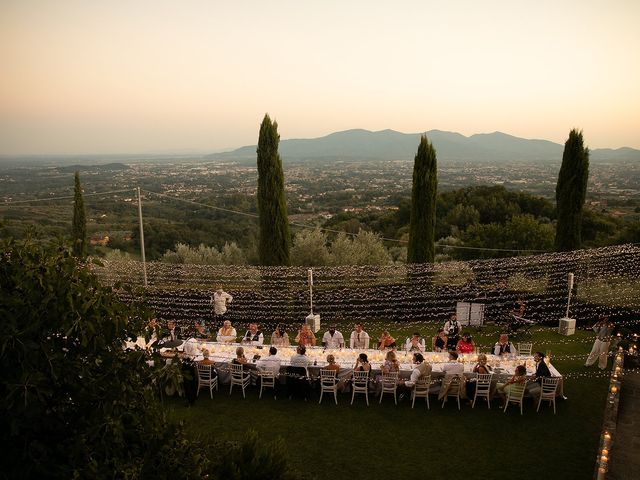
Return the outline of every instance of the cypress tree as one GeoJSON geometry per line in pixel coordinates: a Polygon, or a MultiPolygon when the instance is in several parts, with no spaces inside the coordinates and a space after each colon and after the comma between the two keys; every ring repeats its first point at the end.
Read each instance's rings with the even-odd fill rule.
{"type": "Polygon", "coordinates": [[[258,250],[261,265],[289,265],[291,240],[290,236],[284,187],[284,177],[281,159],[278,152],[279,136],[277,129],[277,122],[272,122],[268,114],[265,115],[260,128],[257,151],[258,185],[257,191],[259,220],[259,241],[258,250]]]}
{"type": "Polygon", "coordinates": [[[435,256],[435,235],[437,180],[437,166],[436,153],[433,146],[427,139],[426,135],[422,135],[414,162],[409,241],[407,255],[407,263],[433,263],[435,256]]]}
{"type": "Polygon", "coordinates": [[[72,251],[75,256],[82,258],[86,255],[86,218],[82,190],[80,183],[79,172],[75,171],[74,201],[74,207],[72,227],[72,251]]]}
{"type": "Polygon", "coordinates": [[[557,251],[567,251],[579,249],[581,245],[581,229],[582,211],[586,196],[589,164],[589,149],[584,147],[582,131],[572,129],[565,144],[556,190],[557,222],[555,244],[557,251]]]}

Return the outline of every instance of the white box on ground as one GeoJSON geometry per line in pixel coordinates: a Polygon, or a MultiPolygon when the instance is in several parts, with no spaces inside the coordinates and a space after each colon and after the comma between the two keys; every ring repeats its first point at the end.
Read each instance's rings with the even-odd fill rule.
{"type": "Polygon", "coordinates": [[[575,334],[576,320],[571,318],[561,318],[559,322],[559,327],[558,332],[563,335],[567,335],[567,336],[575,334]]]}
{"type": "Polygon", "coordinates": [[[310,326],[311,330],[315,333],[317,333],[320,329],[320,315],[318,314],[309,314],[306,318],[306,324],[310,326]]]}

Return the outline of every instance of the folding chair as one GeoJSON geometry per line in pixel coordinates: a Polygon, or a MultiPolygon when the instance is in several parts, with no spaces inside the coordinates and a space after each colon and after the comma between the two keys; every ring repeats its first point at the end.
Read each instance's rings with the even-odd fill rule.
{"type": "Polygon", "coordinates": [[[462,381],[459,375],[456,374],[449,379],[447,384],[444,384],[445,380],[443,380],[442,388],[446,388],[446,393],[443,398],[442,408],[443,408],[449,397],[455,397],[457,400],[458,409],[460,410],[460,397],[462,385],[462,381]]]}
{"type": "Polygon", "coordinates": [[[518,343],[517,346],[517,350],[519,355],[527,356],[531,356],[533,344],[529,342],[525,343],[518,343]]]}
{"type": "Polygon", "coordinates": [[[397,389],[399,372],[389,372],[387,373],[383,373],[381,381],[382,383],[382,388],[379,402],[381,404],[384,393],[392,393],[394,397],[394,401],[397,406],[397,395],[396,397],[397,389]]]}
{"type": "Polygon", "coordinates": [[[310,396],[311,387],[309,381],[309,375],[306,367],[298,366],[288,366],[286,369],[286,374],[287,394],[289,398],[296,397],[301,397],[307,400],[310,396]]]}
{"type": "Polygon", "coordinates": [[[245,388],[249,385],[250,381],[250,375],[248,372],[244,372],[242,364],[230,363],[231,373],[231,377],[230,390],[229,394],[231,395],[234,384],[240,386],[242,389],[243,398],[245,398],[245,388]]]}
{"type": "Polygon", "coordinates": [[[477,398],[485,398],[487,402],[488,407],[490,410],[490,392],[493,373],[487,374],[477,374],[476,387],[472,407],[474,409],[477,398]]]}
{"type": "Polygon", "coordinates": [[[369,371],[354,371],[352,379],[352,399],[351,404],[353,404],[354,398],[356,393],[364,393],[366,400],[367,406],[369,406],[368,396],[369,378],[369,371]]]}
{"type": "Polygon", "coordinates": [[[520,406],[520,410],[521,416],[523,413],[523,401],[525,389],[525,384],[520,384],[514,383],[509,386],[509,392],[505,402],[504,410],[505,414],[510,403],[519,404],[520,406]]]}
{"type": "Polygon", "coordinates": [[[214,374],[213,365],[206,365],[196,364],[197,373],[198,377],[198,383],[197,396],[201,388],[208,387],[210,392],[210,397],[213,399],[212,392],[215,387],[218,391],[218,383],[217,374],[215,377],[214,374]]]}
{"type": "Polygon", "coordinates": [[[272,370],[262,369],[258,368],[258,372],[260,380],[260,389],[259,398],[260,400],[264,389],[268,388],[272,388],[274,391],[274,399],[275,397],[275,386],[276,376],[272,370]]]}
{"type": "Polygon", "coordinates": [[[333,393],[335,402],[337,406],[337,394],[338,384],[336,376],[336,370],[322,369],[320,371],[320,394],[319,405],[321,402],[323,397],[323,393],[333,393]]]}
{"type": "Polygon", "coordinates": [[[414,409],[415,399],[424,397],[428,409],[430,409],[429,397],[429,393],[431,382],[431,375],[426,375],[418,378],[412,389],[412,407],[414,409]]]}
{"type": "Polygon", "coordinates": [[[554,415],[556,412],[556,402],[555,402],[558,385],[559,385],[560,377],[543,377],[542,379],[540,396],[538,401],[537,410],[535,411],[539,412],[540,407],[542,400],[548,400],[550,405],[553,404],[554,415]]]}

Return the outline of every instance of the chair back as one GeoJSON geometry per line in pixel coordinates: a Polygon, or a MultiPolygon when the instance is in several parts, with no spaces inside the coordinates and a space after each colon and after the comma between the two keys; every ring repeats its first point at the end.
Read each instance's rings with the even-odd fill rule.
{"type": "Polygon", "coordinates": [[[524,396],[525,388],[525,383],[515,383],[510,386],[509,393],[508,402],[521,403],[524,396]]]}
{"type": "Polygon", "coordinates": [[[389,372],[387,373],[383,373],[382,378],[382,386],[383,390],[394,390],[397,388],[399,372],[389,372]]]}
{"type": "Polygon", "coordinates": [[[521,355],[526,356],[530,356],[532,353],[532,347],[533,347],[532,343],[518,343],[517,346],[517,350],[520,356],[521,355]]]}
{"type": "Polygon", "coordinates": [[[476,391],[480,390],[481,391],[489,391],[491,385],[493,373],[489,373],[487,374],[477,374],[476,385],[476,391]]]}
{"type": "Polygon", "coordinates": [[[326,387],[332,387],[337,384],[336,374],[336,370],[328,369],[321,369],[320,372],[321,386],[326,387]]]}
{"type": "Polygon", "coordinates": [[[210,382],[212,378],[212,365],[206,365],[196,364],[197,371],[198,375],[198,381],[202,384],[210,382]]]}
{"type": "Polygon", "coordinates": [[[555,398],[560,378],[561,377],[543,377],[541,385],[542,390],[541,393],[543,399],[551,398],[551,399],[555,398]]]}
{"type": "Polygon", "coordinates": [[[431,381],[431,375],[423,375],[418,378],[414,386],[414,390],[417,396],[423,395],[429,392],[431,381]]]}
{"type": "Polygon", "coordinates": [[[353,371],[353,384],[354,388],[364,388],[368,387],[369,371],[353,371]]]}
{"type": "Polygon", "coordinates": [[[243,366],[244,365],[240,364],[231,363],[230,365],[231,369],[231,377],[232,381],[235,380],[242,380],[243,378],[243,366]]]}

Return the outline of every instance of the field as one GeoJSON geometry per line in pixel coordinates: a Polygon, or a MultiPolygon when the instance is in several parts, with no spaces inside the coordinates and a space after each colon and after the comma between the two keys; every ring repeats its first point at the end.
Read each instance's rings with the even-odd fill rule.
{"type": "MultiPolygon", "coordinates": [[[[285,440],[291,464],[299,471],[317,479],[368,478],[373,479],[434,477],[486,479],[537,478],[556,479],[588,479],[593,473],[607,386],[607,377],[594,367],[588,369],[582,366],[591,346],[592,332],[579,331],[572,337],[563,337],[550,327],[538,327],[531,332],[535,350],[551,351],[551,361],[565,377],[565,393],[568,398],[557,402],[557,414],[545,406],[536,414],[532,399],[526,400],[523,417],[514,406],[505,413],[498,409],[497,399],[489,411],[483,402],[473,408],[465,404],[460,412],[451,401],[442,409],[435,396],[431,396],[431,411],[422,402],[413,409],[407,399],[395,406],[391,398],[386,398],[380,406],[376,398],[367,408],[363,398],[357,398],[352,406],[346,394],[340,397],[338,406],[326,400],[319,406],[317,394],[307,402],[280,397],[276,400],[268,395],[259,400],[256,389],[249,390],[245,400],[235,388],[232,397],[224,385],[211,401],[203,390],[194,407],[187,407],[183,399],[173,399],[168,402],[171,417],[184,423],[196,437],[238,441],[250,429],[256,430],[264,442],[279,436],[285,440]]],[[[474,332],[474,340],[486,349],[498,339],[499,327],[487,326],[482,332],[474,332]]],[[[402,328],[401,324],[389,325],[392,335],[403,339],[417,327],[402,328]]],[[[425,323],[421,329],[430,335],[438,329],[435,323],[425,323]]],[[[346,324],[340,328],[346,338],[352,329],[346,324]]],[[[373,339],[381,332],[370,331],[373,339]]]]}

